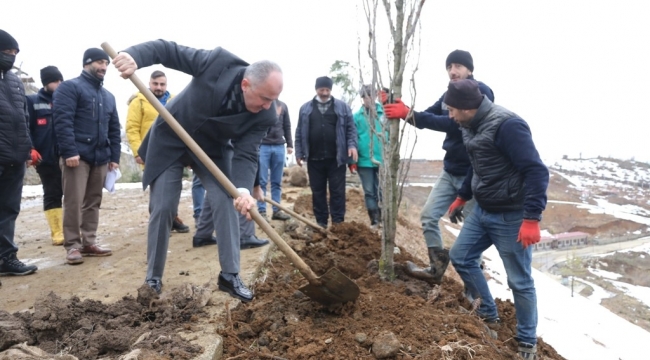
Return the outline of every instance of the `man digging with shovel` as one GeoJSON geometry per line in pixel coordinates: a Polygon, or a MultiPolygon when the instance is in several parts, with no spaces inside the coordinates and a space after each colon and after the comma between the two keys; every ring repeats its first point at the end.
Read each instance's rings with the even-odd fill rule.
{"type": "Polygon", "coordinates": [[[260,61],[250,65],[221,47],[210,50],[201,50],[182,46],[170,41],[158,40],[129,47],[114,58],[114,65],[124,78],[131,76],[136,69],[158,64],[192,75],[191,83],[167,105],[167,109],[184,129],[237,188],[241,196],[234,200],[234,207],[222,206],[233,199],[206,167],[161,117],[156,120],[137,152],[146,163],[142,182],[144,188],[150,186],[150,213],[147,256],[148,268],[145,282],[160,294],[172,220],[179,201],[183,168],[190,164],[207,191],[207,199],[214,210],[213,219],[216,228],[221,269],[218,280],[218,288],[245,302],[252,301],[253,295],[239,277],[240,259],[238,211],[250,219],[249,210],[255,206],[256,201],[250,194],[256,173],[259,144],[277,118],[274,102],[280,95],[283,85],[282,71],[278,65],[269,61],[260,61]]]}

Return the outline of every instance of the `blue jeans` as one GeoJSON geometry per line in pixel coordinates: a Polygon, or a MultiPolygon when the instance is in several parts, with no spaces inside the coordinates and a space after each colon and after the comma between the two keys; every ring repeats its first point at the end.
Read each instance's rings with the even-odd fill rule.
{"type": "Polygon", "coordinates": [[[381,196],[379,188],[379,176],[378,172],[379,168],[375,167],[358,167],[357,171],[361,181],[361,183],[364,193],[365,207],[366,205],[367,210],[375,210],[379,209],[379,203],[381,200],[381,196]]]}
{"type": "Polygon", "coordinates": [[[479,265],[478,261],[483,251],[494,244],[503,262],[508,281],[508,285],[513,294],[517,323],[517,340],[536,345],[536,330],[538,318],[536,292],[531,272],[532,253],[533,247],[524,248],[521,243],[517,241],[518,235],[523,219],[523,210],[498,213],[487,212],[477,205],[464,223],[459,235],[450,252],[450,258],[454,267],[464,282],[466,295],[470,301],[480,298],[481,303],[477,310],[479,316],[486,319],[494,318],[498,316],[496,304],[489,290],[487,282],[479,265]]]}
{"type": "Polygon", "coordinates": [[[16,253],[18,248],[14,241],[15,223],[20,211],[23,184],[23,180],[26,169],[25,163],[20,164],[0,165],[0,258],[4,258],[16,253]]]}
{"type": "MultiPolygon", "coordinates": [[[[271,199],[280,204],[282,191],[281,186],[285,157],[285,145],[269,145],[261,144],[259,152],[259,183],[266,197],[267,185],[269,181],[269,174],[270,172],[271,192],[271,199]]],[[[258,201],[258,208],[259,212],[266,212],[266,201],[258,201]]],[[[277,212],[279,209],[273,206],[273,212],[277,212]]]]}
{"type": "Polygon", "coordinates": [[[200,180],[195,173],[193,177],[192,188],[193,212],[193,216],[196,222],[200,216],[203,202],[205,197],[205,189],[202,184],[200,180]]]}
{"type": "MultiPolygon", "coordinates": [[[[450,174],[443,170],[433,187],[423,208],[421,214],[421,219],[423,234],[427,247],[434,248],[442,248],[443,246],[439,222],[442,217],[448,212],[449,207],[457,197],[457,193],[463,182],[466,176],[455,176],[450,174]]],[[[466,217],[468,216],[474,206],[475,201],[471,200],[465,204],[463,212],[466,217]]]]}

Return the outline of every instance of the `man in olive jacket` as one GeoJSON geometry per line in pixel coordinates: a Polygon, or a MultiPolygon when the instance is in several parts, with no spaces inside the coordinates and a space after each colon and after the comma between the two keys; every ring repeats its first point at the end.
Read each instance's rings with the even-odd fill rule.
{"type": "Polygon", "coordinates": [[[282,72],[278,65],[269,61],[261,61],[250,65],[221,47],[210,50],[195,49],[164,40],[156,40],[127,48],[114,59],[114,64],[126,79],[137,69],[157,64],[193,75],[191,83],[168,104],[167,109],[238,189],[241,196],[235,199],[235,207],[223,205],[234,200],[161,117],[155,121],[138,152],[146,164],[143,177],[143,188],[150,186],[150,216],[148,234],[148,265],[146,283],[160,293],[172,220],[179,201],[183,168],[190,165],[206,189],[207,199],[214,210],[213,221],[216,227],[221,271],[218,281],[218,288],[245,302],[252,300],[253,294],[239,278],[240,260],[238,211],[250,218],[248,211],[256,203],[251,194],[256,174],[259,144],[277,118],[274,102],[283,90],[282,72]]]}

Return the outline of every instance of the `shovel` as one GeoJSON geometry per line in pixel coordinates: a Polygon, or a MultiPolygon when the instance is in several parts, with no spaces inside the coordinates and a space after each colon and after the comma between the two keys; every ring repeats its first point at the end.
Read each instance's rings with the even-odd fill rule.
{"type": "Polygon", "coordinates": [[[285,212],[309,226],[317,230],[323,234],[328,236],[329,232],[326,229],[315,223],[300,215],[284,206],[281,205],[268,197],[265,197],[265,201],[281,210],[285,211],[285,212]]]}
{"type": "MultiPolygon", "coordinates": [[[[302,286],[299,290],[313,300],[326,306],[335,305],[356,300],[359,296],[360,292],[358,287],[355,283],[336,268],[332,268],[319,278],[311,269],[285,241],[276,233],[268,222],[262,218],[256,208],[252,208],[249,212],[254,220],[270,238],[280,250],[284,253],[310,284],[302,286]]],[[[236,188],[207,155],[145,85],[134,72],[129,78],[138,89],[185,144],[207,168],[216,179],[234,199],[241,195],[236,188]]],[[[113,59],[118,53],[105,41],[101,46],[113,59]]]]}

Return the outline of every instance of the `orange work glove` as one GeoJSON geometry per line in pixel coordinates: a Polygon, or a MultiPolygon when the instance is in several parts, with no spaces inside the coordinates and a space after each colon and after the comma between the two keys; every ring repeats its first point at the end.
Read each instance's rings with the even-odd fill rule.
{"type": "Polygon", "coordinates": [[[39,164],[42,160],[42,158],[40,154],[36,149],[32,149],[31,152],[31,157],[32,165],[35,166],[39,164]]]}
{"type": "Polygon", "coordinates": [[[403,103],[400,99],[396,99],[395,103],[389,104],[384,104],[384,110],[385,114],[388,119],[405,119],[411,109],[403,103]]]}
{"type": "Polygon", "coordinates": [[[539,242],[541,238],[539,222],[540,221],[528,219],[524,219],[520,228],[518,237],[517,241],[522,243],[525,249],[526,248],[531,245],[535,244],[539,242]]]}
{"type": "Polygon", "coordinates": [[[449,218],[452,223],[456,224],[462,221],[463,221],[464,217],[463,210],[465,203],[466,205],[466,200],[463,199],[459,197],[458,196],[452,204],[451,204],[449,208],[448,213],[449,218]]]}

